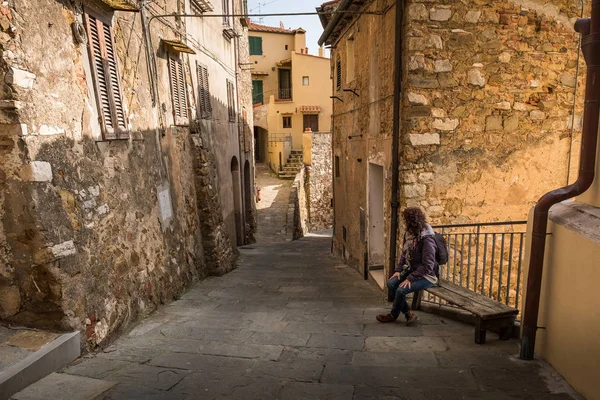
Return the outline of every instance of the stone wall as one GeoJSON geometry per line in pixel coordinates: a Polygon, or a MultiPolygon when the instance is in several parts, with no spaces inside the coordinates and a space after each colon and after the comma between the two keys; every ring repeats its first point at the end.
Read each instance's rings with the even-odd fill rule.
{"type": "MultiPolygon", "coordinates": [[[[578,38],[571,25],[582,12],[579,1],[494,1],[413,1],[407,2],[403,39],[403,88],[400,157],[400,207],[419,206],[425,209],[433,223],[468,223],[525,219],[529,209],[542,194],[576,178],[583,97],[583,70],[577,78],[578,38]]],[[[385,260],[389,258],[388,236],[390,219],[393,106],[394,33],[395,29],[395,1],[377,0],[363,6],[364,11],[385,11],[383,15],[366,15],[344,18],[330,39],[334,77],[338,59],[342,67],[342,89],[352,88],[357,93],[334,89],[334,122],[333,155],[339,165],[339,173],[334,173],[335,225],[334,247],[353,266],[362,270],[368,234],[369,163],[384,167],[385,260]],[[354,57],[354,72],[348,73],[347,57],[354,57]]]]}
{"type": "Polygon", "coordinates": [[[306,170],[303,168],[297,175],[292,185],[290,196],[290,207],[293,211],[293,240],[297,240],[305,236],[310,230],[310,222],[309,217],[310,207],[306,190],[305,190],[307,178],[306,170]]]}
{"type": "MultiPolygon", "coordinates": [[[[482,4],[475,2],[414,2],[408,6],[406,35],[407,89],[404,100],[403,171],[403,187],[404,205],[423,207],[435,222],[458,223],[516,219],[525,219],[530,206],[547,190],[566,184],[573,140],[578,140],[581,127],[582,96],[575,102],[574,93],[577,85],[578,35],[574,32],[572,22],[581,14],[580,1],[554,1],[553,6],[535,1],[521,2],[499,1],[482,4]],[[575,139],[570,135],[574,119],[575,139]]],[[[580,80],[579,94],[583,93],[583,81],[580,80]]],[[[577,166],[577,158],[573,157],[573,167],[577,166]]]]}
{"type": "Polygon", "coordinates": [[[309,204],[310,231],[317,231],[331,229],[333,225],[333,210],[331,203],[333,198],[332,187],[332,166],[331,133],[327,132],[312,133],[311,148],[311,165],[306,167],[306,192],[309,204]]]}
{"type": "MultiPolygon", "coordinates": [[[[71,23],[82,20],[80,3],[15,0],[0,6],[0,42],[2,46],[0,128],[0,320],[40,328],[82,330],[88,347],[99,346],[144,314],[180,295],[191,283],[207,275],[225,273],[235,266],[236,246],[233,200],[231,195],[232,157],[239,158],[243,197],[245,165],[252,179],[254,174],[252,148],[247,135],[248,124],[227,123],[226,79],[211,81],[213,112],[216,119],[196,126],[200,131],[174,125],[166,50],[159,38],[175,37],[182,24],[164,20],[153,22],[151,34],[157,69],[153,79],[158,89],[158,102],[152,102],[139,12],[116,12],[113,24],[125,112],[131,136],[130,140],[102,140],[87,47],[74,42],[71,23]]],[[[197,89],[193,56],[183,56],[191,118],[195,117],[197,89]]],[[[245,120],[242,111],[249,111],[246,91],[240,90],[236,121],[252,121],[251,114],[245,120]]],[[[172,1],[152,3],[166,13],[177,11],[183,5],[172,1]]],[[[240,75],[238,85],[251,85],[248,77],[240,75]]],[[[252,209],[245,216],[252,235],[252,209]]],[[[215,36],[224,41],[220,21],[215,36]]]]}

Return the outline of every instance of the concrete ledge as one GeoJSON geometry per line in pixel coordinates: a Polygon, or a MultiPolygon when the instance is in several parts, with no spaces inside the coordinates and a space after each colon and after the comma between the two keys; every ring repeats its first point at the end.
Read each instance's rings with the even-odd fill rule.
{"type": "Polygon", "coordinates": [[[80,332],[72,332],[74,333],[65,334],[44,346],[38,351],[16,364],[3,371],[0,375],[0,399],[7,399],[11,396],[44,377],[57,370],[64,367],[80,356],[80,332]]]}
{"type": "Polygon", "coordinates": [[[600,231],[598,228],[600,225],[600,209],[590,205],[573,201],[566,201],[556,205],[550,210],[549,219],[554,223],[565,227],[596,243],[600,243],[600,231]]]}

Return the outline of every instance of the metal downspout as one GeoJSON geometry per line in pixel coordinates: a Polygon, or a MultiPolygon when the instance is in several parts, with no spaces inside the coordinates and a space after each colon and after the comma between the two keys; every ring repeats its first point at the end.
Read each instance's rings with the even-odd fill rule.
{"type": "Polygon", "coordinates": [[[592,185],[595,175],[595,167],[600,111],[600,0],[593,0],[591,19],[579,19],[575,25],[575,30],[582,35],[582,50],[587,66],[587,76],[579,177],[574,184],[549,192],[540,199],[534,210],[533,229],[529,269],[523,323],[523,333],[521,347],[520,358],[526,360],[532,360],[534,356],[544,262],[549,211],[552,206],[558,203],[582,194],[592,185]]]}
{"type": "Polygon", "coordinates": [[[395,38],[394,84],[393,136],[392,143],[392,174],[391,203],[390,202],[391,210],[390,238],[389,245],[390,251],[388,276],[392,275],[395,267],[397,255],[398,221],[399,198],[399,147],[401,128],[400,113],[402,90],[403,67],[402,60],[402,37],[404,6],[403,0],[396,0],[395,38]]]}
{"type": "Polygon", "coordinates": [[[345,11],[351,4],[354,0],[342,0],[341,4],[337,8],[333,17],[325,29],[318,42],[319,46],[322,46],[326,42],[333,31],[337,26],[339,22],[344,15],[345,14],[339,11],[345,11]]]}

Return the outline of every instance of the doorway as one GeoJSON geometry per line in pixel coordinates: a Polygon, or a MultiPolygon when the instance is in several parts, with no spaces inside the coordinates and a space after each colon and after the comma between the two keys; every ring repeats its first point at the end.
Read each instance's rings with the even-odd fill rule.
{"type": "Polygon", "coordinates": [[[242,214],[241,193],[239,163],[236,157],[234,156],[231,162],[231,169],[233,189],[234,205],[234,214],[236,233],[237,246],[242,246],[244,243],[244,235],[242,214]]]}
{"type": "Polygon", "coordinates": [[[311,114],[307,114],[303,115],[303,131],[306,132],[307,128],[310,128],[312,132],[319,132],[319,115],[311,114]]]}
{"type": "Polygon", "coordinates": [[[385,244],[384,235],[385,231],[384,220],[384,171],[383,167],[369,162],[369,212],[368,216],[369,238],[369,270],[383,270],[385,255],[385,244]]]}
{"type": "Polygon", "coordinates": [[[291,70],[287,69],[279,69],[279,100],[291,100],[292,98],[291,74],[291,70]]]}
{"type": "Polygon", "coordinates": [[[246,222],[251,221],[252,215],[253,205],[252,201],[253,197],[253,192],[250,162],[246,160],[244,168],[244,193],[246,222]]]}

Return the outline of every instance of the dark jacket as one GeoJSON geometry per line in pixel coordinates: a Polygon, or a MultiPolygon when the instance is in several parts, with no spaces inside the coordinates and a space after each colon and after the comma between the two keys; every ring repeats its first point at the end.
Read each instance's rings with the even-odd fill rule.
{"type": "MultiPolygon", "coordinates": [[[[424,278],[428,275],[433,276],[437,276],[439,267],[436,262],[436,243],[433,229],[427,224],[416,244],[411,250],[409,270],[410,272],[406,279],[411,282],[414,282],[424,278]]],[[[403,255],[395,272],[402,272],[403,266],[408,263],[403,255]]]]}

